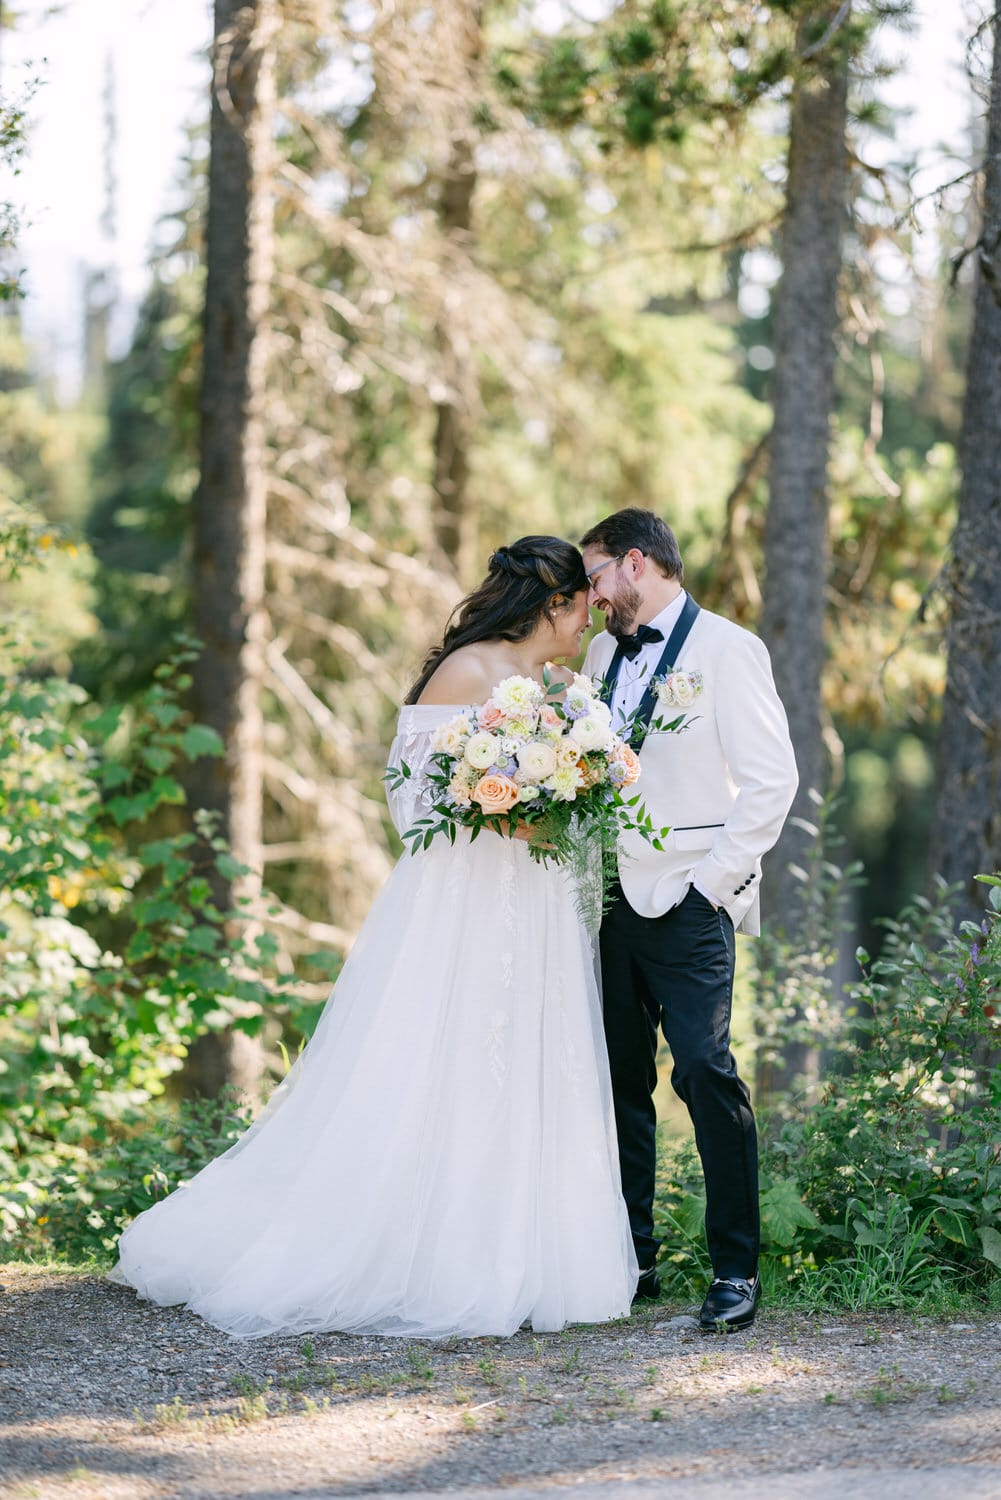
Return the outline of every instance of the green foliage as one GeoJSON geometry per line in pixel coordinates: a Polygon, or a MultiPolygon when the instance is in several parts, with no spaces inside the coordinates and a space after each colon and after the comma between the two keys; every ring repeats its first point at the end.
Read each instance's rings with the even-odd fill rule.
{"type": "Polygon", "coordinates": [[[235,1142],[251,1123],[251,1111],[235,1092],[224,1091],[214,1099],[183,1100],[176,1110],[159,1101],[146,1107],[132,1127],[111,1132],[82,1165],[67,1164],[47,1184],[32,1222],[18,1226],[16,1254],[37,1250],[76,1260],[89,1258],[106,1262],[123,1228],[140,1213],[183,1184],[235,1142]]]}
{"type": "Polygon", "coordinates": [[[181,705],[192,651],[185,647],[158,669],[153,684],[125,709],[110,706],[97,713],[82,689],[55,676],[38,679],[30,671],[31,648],[8,623],[0,638],[7,671],[0,686],[0,1236],[17,1242],[58,1196],[82,1203],[96,1170],[106,1173],[119,1145],[134,1136],[197,1035],[233,1025],[253,1033],[290,991],[270,978],[274,940],[240,932],[238,913],[218,911],[211,900],[213,872],[232,877],[235,863],[207,819],[196,816],[197,835],[177,818],[185,800],[181,777],[186,761],[222,749],[210,732],[190,723],[181,705]]]}
{"type": "Polygon", "coordinates": [[[855,860],[842,866],[832,859],[844,842],[833,826],[839,804],[811,792],[817,821],[795,820],[811,837],[808,860],[791,870],[803,888],[801,928],[806,937],[765,929],[754,944],[755,1034],[753,1043],[758,1084],[769,1096],[769,1106],[776,1111],[802,1109],[802,1101],[797,1092],[803,1081],[795,1078],[786,1084],[788,1098],[774,1101],[769,1087],[772,1067],[780,1064],[792,1043],[810,1049],[823,1045],[830,1057],[844,1044],[845,1013],[832,981],[837,962],[839,939],[847,927],[845,900],[847,893],[864,884],[861,864],[855,860]]]}
{"type": "Polygon", "coordinates": [[[681,145],[691,130],[718,122],[736,126],[755,103],[789,87],[798,74],[834,61],[859,59],[880,22],[906,17],[910,0],[871,6],[868,11],[835,16],[834,7],[817,5],[816,0],[790,0],[765,8],[745,0],[720,0],[710,8],[690,0],[632,0],[593,24],[576,20],[553,38],[537,38],[532,47],[501,51],[496,67],[497,86],[532,116],[563,128],[586,121],[596,132],[606,152],[620,146],[681,145]]]}
{"type": "Polygon", "coordinates": [[[86,534],[99,563],[94,582],[94,606],[101,632],[82,643],[75,656],[74,674],[95,698],[125,697],[147,685],[162,654],[162,641],[185,627],[190,609],[183,552],[190,530],[190,503],[197,477],[197,436],[202,274],[190,255],[174,254],[171,277],[158,265],[139,313],[138,327],[129,351],[108,371],[107,434],[93,459],[91,482],[93,502],[86,521],[86,534]]]}
{"type": "Polygon", "coordinates": [[[690,1299],[699,1298],[713,1275],[705,1240],[704,1223],[706,1200],[701,1166],[693,1142],[686,1140],[670,1150],[660,1149],[658,1156],[657,1185],[654,1209],[655,1231],[663,1242],[659,1264],[662,1287],[668,1295],[690,1299]]]}
{"type": "Polygon", "coordinates": [[[31,355],[22,338],[17,317],[1,317],[0,322],[0,600],[9,609],[35,622],[37,668],[64,671],[68,669],[68,648],[93,626],[86,602],[91,558],[71,537],[72,520],[81,507],[81,462],[90,439],[93,418],[61,411],[32,382],[31,355]],[[42,554],[46,563],[44,571],[31,565],[42,554]]]}
{"type": "Polygon", "coordinates": [[[954,931],[946,889],[933,902],[921,898],[890,924],[884,951],[874,963],[861,950],[862,977],[850,990],[857,1033],[819,1102],[801,1118],[786,1122],[767,1153],[767,1168],[795,1180],[816,1221],[797,1232],[784,1259],[791,1286],[815,1297],[826,1286],[846,1295],[845,1269],[831,1271],[830,1264],[850,1260],[859,1279],[857,1295],[889,1304],[911,1301],[937,1282],[964,1277],[971,1287],[985,1287],[1001,1268],[1001,1068],[998,1050],[998,1014],[1001,1009],[1001,881],[989,878],[991,904],[980,926],[965,922],[954,931]]]}
{"type": "MultiPolygon", "coordinates": [[[[0,166],[15,176],[20,170],[19,163],[25,149],[26,139],[26,109],[34,88],[33,83],[23,91],[21,97],[14,99],[0,94],[0,166]]],[[[0,207],[0,256],[4,256],[15,246],[21,223],[10,202],[1,202],[0,207]]],[[[11,273],[5,269],[0,274],[0,301],[11,301],[23,296],[19,271],[11,273]]]]}
{"type": "MultiPolygon", "coordinates": [[[[889,928],[882,955],[873,962],[860,950],[861,977],[849,990],[852,1035],[842,1039],[820,1100],[784,1119],[763,1149],[761,1179],[762,1271],[769,1294],[813,1307],[854,1308],[935,1305],[952,1295],[988,1299],[998,1294],[1001,1253],[1001,877],[983,877],[991,900],[980,926],[963,921],[956,931],[946,888],[932,901],[918,898],[889,928]]],[[[690,1298],[699,1295],[711,1273],[704,1238],[705,1194],[694,1146],[686,1142],[660,1164],[656,1210],[658,1232],[664,1239],[660,1268],[666,1292],[690,1298]]],[[[831,946],[822,931],[812,972],[823,976],[831,946]]]]}
{"type": "MultiPolygon", "coordinates": [[[[498,85],[530,114],[563,128],[585,119],[595,129],[604,150],[610,151],[621,141],[640,148],[659,140],[680,146],[692,124],[710,118],[715,111],[734,101],[727,75],[714,66],[719,47],[709,47],[704,20],[694,7],[654,0],[652,4],[621,6],[603,23],[575,28],[575,33],[535,41],[526,66],[523,52],[501,53],[497,66],[498,85]]],[[[749,70],[745,76],[753,92],[749,70]]],[[[719,16],[720,29],[727,23],[719,16]]]]}

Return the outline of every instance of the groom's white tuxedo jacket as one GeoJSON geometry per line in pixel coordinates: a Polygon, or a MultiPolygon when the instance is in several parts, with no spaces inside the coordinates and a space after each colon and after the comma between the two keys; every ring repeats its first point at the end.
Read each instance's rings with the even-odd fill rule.
{"type": "MultiPolygon", "coordinates": [[[[639,915],[659,916],[682,900],[692,882],[719,901],[745,933],[758,933],[761,858],[776,842],[798,786],[798,776],[785,713],[775,688],[767,649],[757,637],[722,617],[700,609],[672,669],[701,675],[701,689],[688,709],[654,707],[653,717],[669,722],[685,712],[689,723],[681,733],[648,733],[640,753],[642,775],[636,787],[656,827],[669,826],[662,853],[636,833],[626,834],[620,843],[619,878],[626,898],[639,915]]],[[[583,669],[587,675],[605,677],[617,648],[615,639],[603,631],[590,644],[583,669]]]]}

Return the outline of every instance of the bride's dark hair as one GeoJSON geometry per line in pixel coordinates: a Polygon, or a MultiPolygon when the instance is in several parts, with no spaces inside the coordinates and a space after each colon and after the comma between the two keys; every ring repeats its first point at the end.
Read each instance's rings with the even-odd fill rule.
{"type": "Polygon", "coordinates": [[[528,536],[496,550],[489,560],[487,576],[480,585],[456,606],[445,629],[442,643],[430,652],[405,701],[415,704],[437,667],[458,648],[481,641],[494,640],[520,641],[526,638],[544,616],[552,620],[556,610],[567,605],[575,594],[588,587],[580,552],[572,544],[551,536],[528,536]]]}

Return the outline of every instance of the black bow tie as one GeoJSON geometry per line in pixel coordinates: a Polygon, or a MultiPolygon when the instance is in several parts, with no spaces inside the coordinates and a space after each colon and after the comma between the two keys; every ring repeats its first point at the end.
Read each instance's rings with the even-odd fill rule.
{"type": "Polygon", "coordinates": [[[662,641],[664,637],[661,631],[646,625],[640,625],[634,633],[620,636],[618,642],[619,648],[623,655],[630,661],[634,659],[645,644],[662,641]]]}

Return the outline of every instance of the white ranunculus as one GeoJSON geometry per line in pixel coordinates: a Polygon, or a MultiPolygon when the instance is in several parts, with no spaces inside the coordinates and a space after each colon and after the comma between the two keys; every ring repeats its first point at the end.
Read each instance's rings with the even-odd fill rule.
{"type": "Polygon", "coordinates": [[[570,738],[578,744],[585,751],[590,751],[610,748],[613,738],[608,724],[592,714],[575,720],[570,730],[570,738]]]}
{"type": "Polygon", "coordinates": [[[517,755],[519,769],[533,782],[542,781],[556,769],[557,757],[552,745],[538,741],[531,741],[521,747],[517,755]]]}
{"type": "Polygon", "coordinates": [[[703,690],[702,674],[698,672],[679,672],[670,673],[656,684],[656,693],[661,706],[686,708],[691,706],[703,690]]]}
{"type": "Polygon", "coordinates": [[[464,759],[477,770],[485,770],[495,761],[500,749],[499,741],[492,735],[484,731],[480,731],[470,737],[465,746],[464,753],[464,759]]]}
{"type": "Polygon", "coordinates": [[[693,684],[686,673],[679,672],[672,674],[670,680],[675,703],[680,707],[690,706],[694,702],[695,694],[693,684]]]}

